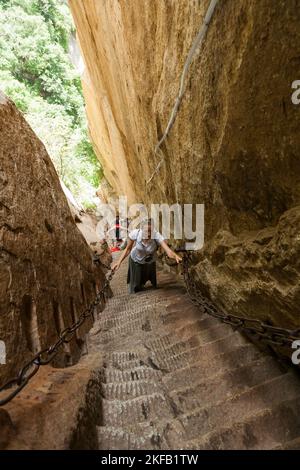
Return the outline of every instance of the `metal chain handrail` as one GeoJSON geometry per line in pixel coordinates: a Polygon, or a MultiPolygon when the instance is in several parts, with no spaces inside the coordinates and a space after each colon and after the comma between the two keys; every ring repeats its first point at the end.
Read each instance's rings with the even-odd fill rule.
{"type": "Polygon", "coordinates": [[[76,332],[85,322],[88,318],[93,317],[94,310],[101,302],[105,300],[105,292],[109,286],[115,271],[111,271],[107,276],[103,286],[89,306],[85,309],[74,323],[61,331],[56,342],[49,347],[38,352],[34,356],[34,357],[23,366],[16,377],[12,379],[2,386],[0,388],[0,393],[10,388],[15,387],[7,396],[0,400],[0,407],[5,405],[21,392],[21,391],[37,373],[40,367],[49,364],[57,355],[63,345],[71,342],[76,332]]]}
{"type": "Polygon", "coordinates": [[[186,287],[193,303],[201,307],[204,311],[206,313],[223,322],[232,326],[236,330],[242,330],[251,335],[257,335],[257,339],[272,345],[284,347],[291,347],[292,343],[297,340],[300,340],[300,328],[295,330],[270,325],[258,319],[254,318],[242,317],[235,315],[226,313],[217,308],[203,295],[194,279],[192,278],[189,266],[190,255],[188,253],[184,253],[183,258],[183,274],[186,287]]]}
{"type": "Polygon", "coordinates": [[[108,270],[110,270],[110,265],[105,264],[101,259],[101,255],[97,253],[94,253],[93,258],[93,262],[96,264],[98,264],[108,270]]]}

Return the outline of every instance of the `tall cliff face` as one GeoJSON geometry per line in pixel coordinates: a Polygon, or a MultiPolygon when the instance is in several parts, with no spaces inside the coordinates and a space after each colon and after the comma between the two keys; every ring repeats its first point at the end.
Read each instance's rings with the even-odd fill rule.
{"type": "MultiPolygon", "coordinates": [[[[74,322],[78,316],[95,297],[95,284],[101,285],[104,277],[102,271],[93,264],[92,253],[75,224],[66,199],[62,191],[57,174],[44,146],[31,129],[13,103],[0,93],[0,136],[1,150],[0,175],[0,340],[5,342],[6,350],[6,365],[0,366],[0,383],[12,378],[26,362],[40,349],[46,348],[56,341],[60,331],[74,322]]],[[[64,366],[76,361],[80,355],[86,334],[93,322],[89,321],[80,329],[75,339],[61,351],[52,364],[58,366],[64,366]]]]}
{"type": "Polygon", "coordinates": [[[165,161],[150,185],[145,184],[160,160],[154,153],[154,148],[166,125],[178,91],[180,75],[188,52],[203,20],[209,1],[113,0],[69,0],[86,64],[84,88],[92,137],[108,181],[119,194],[127,194],[131,201],[160,202],[204,203],[206,212],[205,245],[199,257],[196,272],[200,287],[218,303],[233,313],[253,315],[289,326],[299,324],[298,308],[300,297],[299,285],[300,219],[298,205],[300,201],[300,108],[291,103],[291,83],[299,77],[300,35],[300,13],[298,0],[221,0],[216,10],[203,46],[193,62],[188,77],[186,92],[173,129],[162,149],[165,161]]]}

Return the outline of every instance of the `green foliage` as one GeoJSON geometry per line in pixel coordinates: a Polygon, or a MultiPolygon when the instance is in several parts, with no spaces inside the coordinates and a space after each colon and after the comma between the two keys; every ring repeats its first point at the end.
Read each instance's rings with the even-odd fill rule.
{"type": "Polygon", "coordinates": [[[85,200],[92,195],[102,176],[101,168],[88,138],[80,78],[70,61],[68,50],[68,40],[74,32],[74,28],[69,10],[66,2],[62,0],[0,0],[0,88],[13,99],[19,109],[26,114],[27,119],[37,134],[45,144],[54,163],[59,175],[74,194],[85,200]]]}
{"type": "Polygon", "coordinates": [[[88,200],[84,201],[82,201],[82,205],[84,206],[87,211],[95,212],[97,208],[97,206],[95,202],[91,202],[88,200]]]}

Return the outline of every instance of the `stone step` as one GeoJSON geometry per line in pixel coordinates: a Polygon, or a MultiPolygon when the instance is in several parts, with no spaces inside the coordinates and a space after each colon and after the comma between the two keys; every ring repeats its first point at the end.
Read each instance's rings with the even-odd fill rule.
{"type": "Polygon", "coordinates": [[[171,419],[174,415],[171,405],[163,393],[153,393],[152,395],[148,395],[135,398],[124,401],[125,400],[110,400],[102,399],[102,406],[103,413],[102,417],[103,421],[102,426],[110,425],[114,426],[122,424],[123,427],[132,426],[133,423],[140,423],[157,419],[171,419]]]}
{"type": "Polygon", "coordinates": [[[110,383],[135,381],[139,380],[156,381],[161,379],[162,375],[161,371],[156,370],[152,368],[144,366],[139,366],[128,370],[120,370],[110,367],[105,368],[103,372],[103,382],[107,384],[110,383]]]}
{"type": "Polygon", "coordinates": [[[143,310],[143,312],[138,311],[134,312],[131,312],[127,314],[125,312],[124,316],[121,315],[116,318],[111,318],[111,317],[99,319],[99,325],[103,332],[113,328],[121,328],[125,325],[123,324],[128,324],[133,322],[136,321],[142,317],[144,318],[144,317],[152,314],[153,312],[153,307],[148,307],[143,310]]]}
{"type": "Polygon", "coordinates": [[[186,431],[186,439],[192,439],[208,433],[221,426],[225,422],[229,425],[234,425],[234,423],[248,419],[254,414],[277,406],[284,400],[292,400],[299,396],[299,378],[290,372],[268,381],[234,397],[220,402],[216,404],[203,407],[181,418],[182,423],[186,431]]]}
{"type": "Polygon", "coordinates": [[[144,299],[141,297],[135,296],[135,303],[132,302],[132,297],[114,298],[110,299],[108,305],[104,311],[103,311],[99,320],[100,321],[104,319],[118,320],[126,315],[130,315],[137,312],[142,311],[146,308],[148,309],[156,307],[163,307],[166,302],[165,300],[156,298],[150,299],[144,299]]]}
{"type": "Polygon", "coordinates": [[[188,338],[192,336],[197,332],[200,334],[206,330],[216,327],[220,327],[222,325],[227,328],[229,333],[233,330],[227,325],[223,324],[219,322],[214,318],[206,314],[199,311],[197,318],[189,321],[188,318],[183,326],[182,323],[182,318],[180,322],[177,323],[181,324],[177,328],[175,324],[172,329],[172,333],[177,335],[182,338],[188,338]]]}
{"type": "MultiPolygon", "coordinates": [[[[184,341],[179,346],[175,345],[166,350],[156,351],[155,357],[155,361],[161,369],[172,371],[178,369],[180,369],[187,366],[187,364],[191,365],[194,363],[201,361],[202,358],[207,361],[208,356],[204,354],[207,351],[214,351],[213,355],[215,356],[215,343],[219,340],[214,340],[208,343],[202,342],[202,336],[198,335],[192,342],[188,341],[186,343],[186,348],[184,348],[184,341]],[[212,344],[211,348],[207,347],[212,344]]],[[[228,337],[226,333],[225,338],[221,337],[228,348],[234,349],[237,345],[228,343],[228,337]]],[[[248,344],[241,338],[238,343],[240,345],[244,345],[248,344]]]]}
{"type": "Polygon", "coordinates": [[[131,360],[119,362],[115,362],[111,361],[104,362],[106,368],[113,368],[122,371],[135,369],[135,368],[143,366],[143,367],[147,367],[147,364],[141,359],[135,359],[131,360]]]}
{"type": "Polygon", "coordinates": [[[164,376],[163,380],[168,389],[173,389],[180,388],[183,384],[197,382],[201,378],[213,377],[223,371],[227,371],[248,365],[262,357],[262,352],[258,350],[251,344],[243,344],[240,346],[235,347],[234,343],[222,342],[225,352],[220,353],[220,344],[211,343],[208,347],[203,347],[202,353],[198,353],[195,357],[191,357],[188,367],[183,367],[169,372],[164,376]],[[229,352],[225,351],[228,346],[229,352]]]}
{"type": "Polygon", "coordinates": [[[160,391],[161,386],[157,382],[153,381],[152,382],[148,381],[138,380],[140,381],[131,381],[116,383],[102,384],[101,387],[102,396],[108,400],[127,400],[131,398],[136,398],[142,396],[151,395],[155,393],[160,391]]]}
{"type": "Polygon", "coordinates": [[[105,356],[105,361],[109,361],[118,363],[123,362],[127,362],[132,360],[139,359],[139,355],[137,352],[133,351],[114,351],[116,352],[107,353],[105,356]]]}
{"type": "Polygon", "coordinates": [[[220,426],[209,433],[199,438],[183,443],[178,440],[178,445],[181,445],[181,449],[200,450],[260,450],[300,448],[300,422],[299,418],[300,410],[300,395],[290,400],[283,400],[279,404],[255,413],[247,419],[228,425],[225,420],[220,426]]]}
{"type": "Polygon", "coordinates": [[[177,304],[181,301],[187,301],[187,296],[182,294],[177,295],[177,291],[175,290],[169,292],[165,289],[160,289],[145,291],[135,294],[128,294],[122,295],[114,293],[114,296],[110,299],[106,309],[104,310],[103,315],[107,316],[110,312],[116,317],[123,313],[123,309],[126,309],[130,305],[137,308],[141,308],[145,305],[159,305],[166,304],[171,305],[169,304],[173,302],[177,304]]]}
{"type": "Polygon", "coordinates": [[[170,393],[177,407],[183,413],[205,406],[226,400],[247,391],[247,390],[273,378],[283,375],[281,368],[276,363],[273,358],[266,356],[248,365],[237,368],[200,381],[194,384],[186,385],[179,390],[175,390],[170,393]]]}
{"type": "MultiPolygon", "coordinates": [[[[220,430],[221,434],[227,435],[229,430],[236,429],[237,434],[241,430],[245,423],[251,423],[261,416],[268,417],[271,410],[279,410],[282,417],[284,408],[280,408],[284,396],[284,403],[295,405],[299,396],[298,377],[289,373],[274,379],[270,380],[239,395],[212,405],[202,407],[192,413],[181,415],[181,411],[170,397],[160,394],[149,397],[140,397],[139,399],[113,403],[109,410],[109,421],[105,416],[102,424],[115,425],[122,423],[123,429],[130,430],[139,436],[143,425],[151,423],[157,435],[164,435],[171,449],[170,441],[174,443],[174,449],[199,448],[194,446],[202,445],[201,450],[207,448],[220,438],[214,429],[220,430]]],[[[108,411],[107,402],[103,408],[108,411]]],[[[296,429],[300,428],[299,422],[296,429]]],[[[270,448],[270,442],[266,448],[270,448]]],[[[286,422],[288,417],[287,413],[286,422]]]]}
{"type": "MultiPolygon", "coordinates": [[[[145,318],[141,316],[141,317],[131,322],[126,323],[126,322],[121,326],[112,328],[108,331],[102,333],[102,340],[103,342],[114,341],[115,339],[119,339],[122,336],[128,336],[133,334],[137,332],[138,331],[143,332],[141,331],[146,330],[146,325],[150,322],[147,322],[146,318],[145,318]]],[[[153,317],[152,320],[153,322],[153,317]]]]}
{"type": "Polygon", "coordinates": [[[100,321],[104,319],[110,319],[114,321],[120,320],[121,318],[133,315],[143,311],[147,308],[147,310],[159,307],[163,309],[164,303],[155,299],[150,300],[146,301],[145,300],[138,302],[132,303],[132,299],[128,299],[123,299],[120,305],[116,305],[112,308],[105,309],[102,314],[99,320],[100,321]]]}
{"type": "MultiPolygon", "coordinates": [[[[149,349],[152,349],[154,352],[167,351],[171,348],[176,348],[173,353],[177,353],[202,345],[202,335],[209,333],[205,330],[222,326],[215,319],[205,318],[206,319],[189,322],[187,326],[177,328],[173,327],[171,333],[157,338],[146,343],[149,349]]],[[[233,331],[231,328],[227,330],[229,336],[233,334],[233,331]]],[[[173,354],[171,350],[169,354],[173,354]]]]}
{"type": "MultiPolygon", "coordinates": [[[[185,351],[183,346],[182,348],[175,346],[168,350],[156,351],[155,356],[155,361],[161,369],[172,371],[179,369],[200,361],[205,352],[203,347],[212,344],[221,339],[226,339],[233,333],[222,325],[221,324],[220,326],[206,330],[197,336],[197,340],[193,341],[200,343],[188,349],[188,343],[185,351]]],[[[230,345],[231,349],[234,345],[230,345]]],[[[244,341],[242,344],[246,344],[244,341]]]]}
{"type": "Polygon", "coordinates": [[[149,426],[138,434],[116,427],[106,426],[102,427],[97,427],[97,431],[99,446],[99,450],[151,450],[168,449],[168,446],[159,433],[158,435],[153,428],[149,426]]]}
{"type": "Polygon", "coordinates": [[[248,418],[259,409],[264,411],[269,403],[269,398],[274,405],[281,401],[283,397],[296,396],[299,391],[294,385],[298,385],[298,378],[291,374],[286,374],[285,376],[281,376],[274,380],[270,380],[262,385],[251,389],[245,392],[228,400],[217,403],[215,407],[211,406],[201,408],[192,413],[181,416],[182,410],[177,406],[176,402],[170,403],[170,397],[166,397],[164,393],[142,396],[137,399],[126,400],[124,396],[122,400],[103,400],[103,425],[120,425],[121,422],[124,428],[135,426],[139,423],[160,422],[174,420],[174,417],[179,420],[185,431],[185,439],[194,437],[194,433],[198,436],[209,432],[216,427],[222,427],[224,421],[234,423],[242,417],[248,418]]]}
{"type": "Polygon", "coordinates": [[[250,344],[248,340],[238,333],[231,331],[229,332],[229,336],[226,336],[211,343],[201,344],[201,333],[194,331],[194,334],[187,338],[181,338],[176,335],[166,335],[155,340],[146,342],[148,349],[153,351],[157,357],[161,357],[175,355],[192,350],[194,352],[195,348],[199,348],[200,354],[202,356],[204,352],[208,354],[216,355],[216,353],[220,353],[231,350],[242,345],[250,344]]]}

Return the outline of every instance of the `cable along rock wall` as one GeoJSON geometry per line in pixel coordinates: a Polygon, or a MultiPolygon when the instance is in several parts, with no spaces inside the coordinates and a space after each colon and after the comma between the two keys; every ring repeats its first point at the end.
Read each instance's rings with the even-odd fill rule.
{"type": "Polygon", "coordinates": [[[222,0],[217,6],[204,43],[192,64],[187,79],[186,90],[174,126],[162,148],[164,163],[150,185],[145,184],[159,162],[159,156],[154,155],[155,146],[163,134],[179,89],[179,82],[186,57],[203,21],[210,1],[112,0],[69,0],[86,66],[83,82],[91,133],[97,153],[104,167],[106,178],[117,193],[128,195],[130,202],[176,202],[176,192],[180,203],[205,203],[205,245],[196,258],[195,274],[201,290],[219,306],[232,313],[260,318],[274,324],[289,327],[299,326],[300,276],[300,133],[300,107],[292,103],[292,83],[299,78],[300,36],[300,13],[298,0],[222,0]]]}

